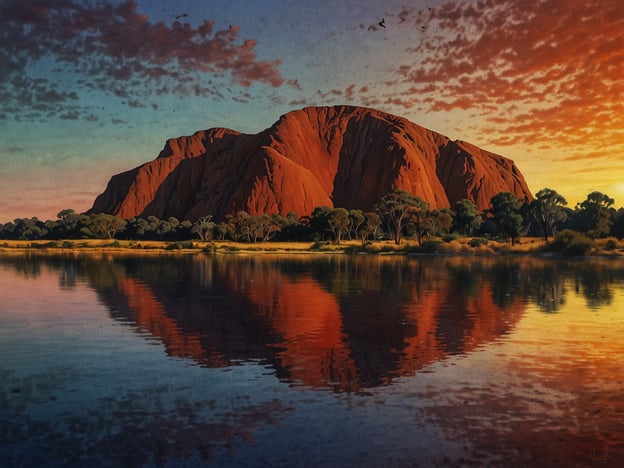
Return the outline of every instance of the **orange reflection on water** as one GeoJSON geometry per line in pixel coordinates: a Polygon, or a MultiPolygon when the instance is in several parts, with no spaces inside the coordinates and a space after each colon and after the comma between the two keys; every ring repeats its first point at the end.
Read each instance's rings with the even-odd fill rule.
{"type": "Polygon", "coordinates": [[[340,308],[335,297],[322,289],[317,282],[309,278],[304,278],[291,280],[274,269],[270,269],[250,282],[247,297],[258,306],[257,313],[270,324],[272,329],[280,338],[280,342],[267,344],[276,347],[281,366],[288,370],[291,380],[310,386],[320,387],[329,386],[351,391],[358,388],[355,365],[346,344],[340,308]],[[277,282],[276,274],[280,277],[277,282]]]}
{"type": "Polygon", "coordinates": [[[406,308],[407,315],[414,325],[417,333],[406,338],[407,347],[403,350],[404,357],[398,375],[408,375],[432,363],[443,359],[450,354],[465,354],[510,332],[524,313],[525,305],[519,300],[514,301],[503,309],[494,302],[491,287],[488,283],[482,283],[475,297],[462,297],[451,288],[435,290],[425,294],[416,302],[410,303],[406,308]]]}
{"type": "MultiPolygon", "coordinates": [[[[201,299],[188,301],[193,309],[183,312],[166,309],[179,305],[166,291],[160,294],[167,302],[158,301],[157,283],[138,280],[126,275],[118,275],[115,288],[125,299],[128,309],[126,315],[142,329],[161,340],[171,356],[191,358],[203,365],[218,367],[229,365],[240,359],[269,359],[275,366],[279,377],[298,385],[331,388],[337,391],[356,391],[362,388],[390,383],[394,378],[411,374],[450,355],[466,353],[509,332],[522,315],[525,305],[518,299],[510,300],[503,308],[496,304],[494,291],[489,280],[475,271],[478,286],[459,293],[456,280],[444,270],[424,268],[417,262],[378,260],[370,261],[336,258],[313,274],[292,274],[282,269],[279,262],[253,259],[222,260],[201,260],[201,278],[213,278],[203,286],[223,294],[223,303],[234,310],[213,316],[215,304],[207,308],[201,299]],[[198,323],[187,317],[200,318],[198,323]]],[[[456,268],[455,261],[449,261],[446,268],[456,268]]],[[[192,288],[187,293],[192,295],[198,292],[192,288]]]]}
{"type": "Polygon", "coordinates": [[[165,308],[156,298],[149,286],[129,277],[125,277],[119,280],[116,286],[118,290],[127,300],[129,316],[137,325],[141,329],[148,332],[153,336],[161,340],[170,356],[191,358],[199,362],[209,361],[212,366],[216,367],[225,366],[226,362],[221,355],[213,350],[206,349],[197,334],[182,331],[175,320],[167,316],[165,308]]]}

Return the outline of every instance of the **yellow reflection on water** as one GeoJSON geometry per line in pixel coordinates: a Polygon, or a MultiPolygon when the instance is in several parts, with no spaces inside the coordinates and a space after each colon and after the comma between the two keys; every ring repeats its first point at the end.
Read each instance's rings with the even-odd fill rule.
{"type": "MultiPolygon", "coordinates": [[[[507,421],[503,430],[514,433],[514,440],[531,446],[533,454],[543,454],[546,465],[569,462],[581,466],[590,466],[597,463],[612,467],[624,462],[624,401],[620,398],[624,387],[624,290],[620,287],[610,286],[610,299],[598,308],[590,307],[588,297],[577,290],[573,280],[566,280],[563,287],[566,291],[565,302],[556,313],[547,313],[531,304],[506,341],[495,350],[496,358],[504,368],[488,409],[491,414],[508,415],[518,413],[507,421]]],[[[491,436],[491,440],[507,439],[499,433],[491,436]]]]}

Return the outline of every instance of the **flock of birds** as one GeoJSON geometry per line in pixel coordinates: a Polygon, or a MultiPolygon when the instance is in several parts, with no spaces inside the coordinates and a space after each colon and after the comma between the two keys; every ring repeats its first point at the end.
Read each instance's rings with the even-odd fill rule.
{"type": "MultiPolygon", "coordinates": [[[[378,26],[384,29],[386,28],[386,25],[385,18],[381,18],[383,19],[377,23],[378,26]]],[[[377,30],[376,26],[375,25],[371,25],[368,29],[369,31],[373,30],[373,31],[377,30]]],[[[431,12],[433,11],[433,7],[427,7],[427,11],[431,12]]],[[[426,30],[426,26],[422,24],[421,28],[424,32],[426,30]]],[[[399,17],[401,18],[401,22],[405,21],[405,17],[399,17]]]]}
{"type": "MultiPolygon", "coordinates": [[[[189,16],[188,13],[183,13],[175,16],[175,19],[178,20],[185,18],[189,16]]],[[[377,23],[379,27],[384,28],[385,30],[386,27],[385,18],[381,18],[383,19],[377,23]]],[[[372,30],[376,30],[375,26],[371,26],[367,29],[372,30]]],[[[428,11],[431,12],[433,11],[433,8],[429,7],[427,7],[428,11]]],[[[426,26],[422,25],[421,28],[424,31],[426,28],[426,26]]],[[[402,21],[404,21],[404,18],[402,18],[402,21]]],[[[230,28],[231,30],[231,26],[230,24],[230,28]]]]}

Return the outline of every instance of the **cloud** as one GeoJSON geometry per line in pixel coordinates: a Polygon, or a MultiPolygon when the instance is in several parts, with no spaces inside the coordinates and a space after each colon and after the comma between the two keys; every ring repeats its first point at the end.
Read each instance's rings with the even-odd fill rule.
{"type": "Polygon", "coordinates": [[[239,27],[232,26],[225,30],[215,30],[213,21],[205,21],[196,27],[175,20],[172,24],[150,22],[148,17],[136,11],[136,2],[105,0],[91,3],[74,0],[6,0],[0,8],[0,39],[3,45],[0,55],[0,72],[4,81],[0,84],[1,110],[8,113],[18,113],[38,106],[43,112],[52,111],[59,104],[77,105],[80,90],[101,92],[125,99],[130,106],[153,94],[166,93],[208,95],[217,85],[206,85],[206,75],[218,76],[245,87],[259,82],[277,88],[285,84],[297,88],[298,82],[284,79],[279,71],[281,60],[263,61],[255,53],[256,42],[251,39],[241,40],[239,27]],[[41,64],[54,63],[53,70],[42,74],[45,78],[34,74],[41,64]],[[60,78],[73,74],[79,77],[75,84],[78,92],[60,78]]]}
{"type": "Polygon", "coordinates": [[[475,110],[484,127],[495,128],[509,143],[536,144],[543,139],[556,138],[566,144],[590,146],[621,143],[624,124],[624,28],[624,2],[592,0],[585,1],[553,0],[534,1],[508,0],[498,2],[483,0],[476,2],[451,1],[430,10],[404,10],[387,19],[414,29],[418,32],[418,40],[407,49],[412,61],[396,66],[395,75],[405,91],[388,94],[384,98],[400,99],[399,106],[422,106],[424,110],[432,112],[449,112],[457,110],[475,110]]]}

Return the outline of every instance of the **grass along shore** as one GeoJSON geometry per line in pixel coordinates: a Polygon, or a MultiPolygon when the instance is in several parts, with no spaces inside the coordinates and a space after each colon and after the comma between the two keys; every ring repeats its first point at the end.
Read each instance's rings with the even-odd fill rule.
{"type": "MultiPolygon", "coordinates": [[[[415,240],[403,240],[399,246],[392,241],[368,242],[364,247],[359,240],[345,241],[338,244],[327,242],[270,242],[246,243],[227,241],[202,242],[198,241],[144,241],[88,239],[80,240],[0,240],[0,254],[4,254],[31,251],[54,253],[65,252],[114,252],[168,254],[210,253],[221,254],[296,253],[397,254],[491,255],[500,254],[525,255],[549,255],[562,253],[552,248],[552,242],[547,243],[541,238],[523,238],[514,245],[496,240],[476,237],[463,237],[446,242],[439,239],[428,239],[420,245],[415,240]]],[[[624,257],[624,241],[613,238],[594,240],[584,254],[592,256],[624,257]]]]}

